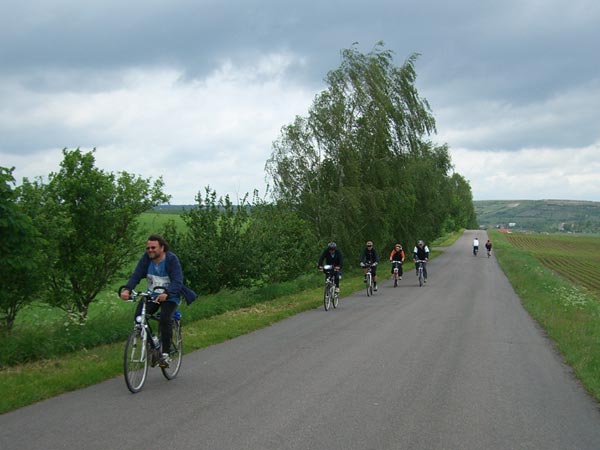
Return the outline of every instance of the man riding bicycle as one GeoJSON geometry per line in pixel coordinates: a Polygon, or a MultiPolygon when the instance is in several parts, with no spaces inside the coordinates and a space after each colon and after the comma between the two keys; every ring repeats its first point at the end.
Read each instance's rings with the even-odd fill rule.
{"type": "Polygon", "coordinates": [[[371,272],[373,279],[373,285],[374,291],[378,291],[377,284],[377,278],[376,271],[379,258],[377,253],[373,246],[373,242],[369,240],[366,242],[366,246],[362,253],[361,258],[360,264],[363,269],[365,276],[365,283],[366,281],[366,274],[368,269],[369,268],[365,266],[371,265],[371,272]]]}
{"type": "MultiPolygon", "coordinates": [[[[156,296],[154,302],[147,303],[147,314],[154,314],[160,307],[161,311],[159,326],[162,343],[162,352],[159,364],[162,367],[169,367],[169,351],[171,347],[172,331],[172,318],[181,300],[181,296],[184,296],[188,305],[196,298],[196,293],[190,289],[184,286],[182,270],[178,257],[168,250],[167,244],[162,236],[155,234],[148,237],[146,244],[146,252],[140,259],[133,273],[126,284],[126,288],[121,292],[120,297],[124,300],[129,300],[131,291],[135,288],[142,278],[146,278],[148,287],[151,291],[154,287],[166,287],[166,292],[156,296]]],[[[141,313],[142,303],[140,302],[137,306],[134,319],[141,313]]]]}
{"type": "Polygon", "coordinates": [[[337,294],[341,290],[339,289],[340,271],[343,265],[343,259],[342,255],[335,242],[330,242],[327,246],[323,251],[319,258],[318,263],[318,267],[322,272],[325,261],[325,265],[330,265],[334,267],[335,290],[337,294]]]}
{"type": "Polygon", "coordinates": [[[423,273],[424,282],[427,282],[427,272],[426,263],[428,260],[430,251],[428,247],[423,240],[419,240],[413,251],[413,259],[415,262],[416,275],[418,276],[418,268],[417,261],[422,261],[423,273]]]}

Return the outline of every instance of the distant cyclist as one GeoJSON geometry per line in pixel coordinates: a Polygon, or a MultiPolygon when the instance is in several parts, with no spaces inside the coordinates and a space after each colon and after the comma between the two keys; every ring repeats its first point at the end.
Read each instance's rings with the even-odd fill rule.
{"type": "Polygon", "coordinates": [[[491,255],[492,245],[491,240],[490,242],[489,238],[485,244],[485,247],[487,251],[487,256],[489,257],[491,255]]]}
{"type": "MultiPolygon", "coordinates": [[[[413,251],[413,259],[416,263],[416,261],[422,261],[423,273],[424,281],[427,282],[427,263],[429,256],[430,251],[428,247],[423,240],[419,240],[413,251]]],[[[417,269],[417,265],[415,264],[415,269],[417,269]]],[[[418,269],[416,273],[418,276],[418,269]]]]}
{"type": "Polygon", "coordinates": [[[336,293],[340,293],[339,292],[340,271],[343,265],[343,259],[342,255],[335,242],[330,242],[324,250],[320,256],[318,263],[318,267],[322,272],[324,264],[333,266],[335,270],[334,273],[334,277],[336,289],[336,293]]]}
{"type": "Polygon", "coordinates": [[[362,253],[361,258],[360,264],[363,269],[365,276],[365,283],[366,281],[367,265],[371,265],[371,272],[373,279],[373,285],[374,291],[378,291],[377,284],[377,278],[376,271],[379,258],[371,240],[366,242],[366,246],[362,253]]]}
{"type": "Polygon", "coordinates": [[[477,237],[476,236],[473,242],[473,255],[476,256],[477,256],[478,251],[479,247],[479,241],[477,237]]]}
{"type": "MultiPolygon", "coordinates": [[[[398,271],[399,279],[402,279],[403,272],[402,265],[405,259],[405,254],[401,244],[397,243],[392,251],[390,255],[390,262],[399,262],[398,267],[398,271]]],[[[394,272],[394,268],[392,264],[391,274],[395,273],[394,272]]]]}

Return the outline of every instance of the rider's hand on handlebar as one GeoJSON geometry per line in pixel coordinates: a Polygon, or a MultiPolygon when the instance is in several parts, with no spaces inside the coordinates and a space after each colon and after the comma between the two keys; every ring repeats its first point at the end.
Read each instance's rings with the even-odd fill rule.
{"type": "Polygon", "coordinates": [[[130,291],[126,289],[124,289],[120,294],[120,298],[125,301],[131,300],[130,299],[130,291]]]}
{"type": "Polygon", "coordinates": [[[318,270],[323,271],[323,266],[318,266],[318,270]]]}

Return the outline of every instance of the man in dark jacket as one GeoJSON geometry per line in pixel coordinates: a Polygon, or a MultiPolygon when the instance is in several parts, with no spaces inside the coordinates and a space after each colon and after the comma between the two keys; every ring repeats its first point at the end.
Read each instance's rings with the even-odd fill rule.
{"type": "MultiPolygon", "coordinates": [[[[184,286],[182,269],[179,260],[175,254],[169,251],[167,244],[162,236],[155,234],[148,237],[146,245],[146,251],[139,261],[120,296],[124,300],[129,300],[131,292],[143,278],[147,279],[147,287],[151,290],[157,287],[165,287],[167,291],[158,295],[153,299],[158,303],[151,302],[147,303],[147,313],[153,314],[160,308],[161,312],[159,325],[162,343],[162,352],[160,364],[163,367],[168,367],[169,361],[169,356],[168,352],[171,346],[172,330],[172,319],[183,295],[188,305],[195,300],[196,296],[195,292],[184,286]]],[[[141,313],[142,303],[140,302],[137,307],[135,317],[141,313]]]]}
{"type": "MultiPolygon", "coordinates": [[[[427,262],[429,258],[430,251],[428,247],[423,240],[419,240],[413,251],[413,259],[415,262],[415,269],[418,269],[417,265],[417,261],[421,261],[422,266],[423,270],[424,281],[427,282],[427,262]]],[[[416,271],[417,275],[418,275],[418,270],[416,271]]]]}
{"type": "Polygon", "coordinates": [[[323,251],[319,258],[318,263],[318,267],[322,272],[324,264],[334,266],[334,276],[336,288],[336,292],[339,293],[339,289],[340,271],[343,265],[343,259],[342,255],[335,242],[330,242],[327,247],[323,251]]]}
{"type": "Polygon", "coordinates": [[[360,264],[366,277],[367,270],[368,270],[367,266],[371,266],[371,272],[373,279],[373,283],[374,291],[378,291],[377,284],[377,278],[376,271],[379,258],[371,240],[366,242],[366,246],[362,253],[361,258],[360,264]]]}

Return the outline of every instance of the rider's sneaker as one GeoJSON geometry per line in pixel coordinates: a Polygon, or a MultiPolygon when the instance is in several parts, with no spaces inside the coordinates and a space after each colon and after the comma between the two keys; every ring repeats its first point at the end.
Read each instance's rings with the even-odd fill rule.
{"type": "Polygon", "coordinates": [[[374,291],[376,292],[378,289],[377,285],[374,285],[374,291]]]}
{"type": "Polygon", "coordinates": [[[163,368],[165,368],[169,367],[170,360],[169,355],[168,353],[162,353],[159,362],[159,366],[163,368]]]}
{"type": "Polygon", "coordinates": [[[399,280],[402,280],[402,276],[399,276],[399,280]]]}
{"type": "Polygon", "coordinates": [[[338,287],[335,288],[335,293],[338,294],[339,294],[340,290],[340,288],[338,287]]]}
{"type": "Polygon", "coordinates": [[[424,283],[427,283],[427,279],[424,279],[424,283]]]}

